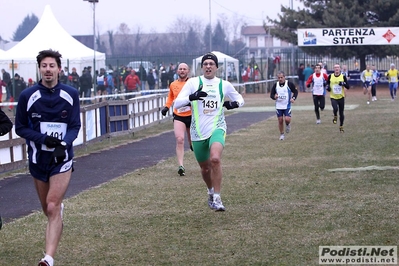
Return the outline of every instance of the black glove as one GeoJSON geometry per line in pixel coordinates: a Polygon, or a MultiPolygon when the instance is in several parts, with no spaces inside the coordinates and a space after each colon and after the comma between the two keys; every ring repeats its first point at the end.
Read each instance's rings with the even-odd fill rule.
{"type": "Polygon", "coordinates": [[[341,86],[345,86],[347,84],[345,82],[341,81],[340,81],[338,85],[341,86]]]}
{"type": "Polygon", "coordinates": [[[229,110],[234,109],[239,107],[239,105],[237,101],[229,102],[231,101],[225,101],[223,105],[225,107],[229,110]]]}
{"type": "Polygon", "coordinates": [[[331,90],[330,86],[328,84],[326,87],[326,90],[330,92],[331,90]]]}
{"type": "Polygon", "coordinates": [[[206,92],[202,91],[196,91],[196,92],[190,95],[189,98],[190,101],[199,100],[204,100],[200,97],[206,97],[208,94],[206,92]]]}
{"type": "Polygon", "coordinates": [[[164,107],[161,111],[162,115],[165,116],[166,116],[166,115],[169,110],[169,108],[168,107],[164,107]]]}
{"type": "Polygon", "coordinates": [[[54,152],[53,151],[53,156],[55,164],[59,164],[63,162],[66,157],[66,146],[58,145],[60,146],[56,146],[54,152]]]}
{"type": "Polygon", "coordinates": [[[59,139],[52,136],[47,136],[45,139],[44,144],[49,148],[54,148],[60,145],[61,145],[61,140],[59,140],[59,139]]]}

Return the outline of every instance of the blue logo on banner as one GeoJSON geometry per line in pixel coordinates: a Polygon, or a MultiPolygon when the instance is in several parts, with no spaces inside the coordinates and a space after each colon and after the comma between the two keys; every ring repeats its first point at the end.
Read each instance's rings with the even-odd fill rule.
{"type": "Polygon", "coordinates": [[[303,45],[315,45],[317,44],[317,40],[316,36],[312,33],[307,31],[305,31],[303,38],[303,45]]]}

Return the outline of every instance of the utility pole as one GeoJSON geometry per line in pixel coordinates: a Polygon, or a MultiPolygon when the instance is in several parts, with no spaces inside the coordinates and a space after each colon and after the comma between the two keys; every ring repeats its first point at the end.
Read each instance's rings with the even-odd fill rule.
{"type": "MultiPolygon", "coordinates": [[[[294,60],[294,53],[295,49],[294,48],[294,44],[290,44],[291,46],[291,65],[292,63],[291,71],[292,71],[291,75],[295,75],[295,70],[296,68],[294,60]]],[[[293,7],[293,0],[290,0],[290,8],[291,10],[295,9],[293,7]]]]}
{"type": "Polygon", "coordinates": [[[93,48],[94,52],[93,57],[93,86],[95,94],[97,94],[96,87],[96,74],[95,76],[96,70],[96,42],[95,25],[95,4],[99,2],[99,0],[82,0],[84,1],[88,1],[88,2],[93,4],[93,48]]]}
{"type": "Polygon", "coordinates": [[[209,44],[209,50],[210,48],[209,52],[212,52],[212,33],[211,18],[211,0],[209,0],[209,23],[210,29],[209,44]]]}

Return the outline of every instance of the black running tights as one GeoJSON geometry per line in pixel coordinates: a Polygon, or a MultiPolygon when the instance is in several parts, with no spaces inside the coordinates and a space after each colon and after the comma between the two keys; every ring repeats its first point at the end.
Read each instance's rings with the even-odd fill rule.
{"type": "Polygon", "coordinates": [[[339,111],[340,125],[341,126],[343,126],[344,120],[344,108],[345,102],[344,98],[339,99],[335,99],[331,98],[331,103],[333,110],[334,117],[335,116],[337,116],[337,112],[339,111]]]}
{"type": "Polygon", "coordinates": [[[313,100],[315,109],[316,118],[319,119],[320,119],[320,115],[319,108],[322,110],[324,110],[325,106],[325,96],[323,95],[313,95],[313,100]]]}

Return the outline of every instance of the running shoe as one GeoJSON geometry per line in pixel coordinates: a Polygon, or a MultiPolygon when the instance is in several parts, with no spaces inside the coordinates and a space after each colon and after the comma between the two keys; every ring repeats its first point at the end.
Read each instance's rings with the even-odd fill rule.
{"type": "Polygon", "coordinates": [[[213,209],[216,211],[225,211],[225,208],[221,200],[220,196],[216,196],[218,197],[214,197],[213,201],[212,208],[213,209]]]}
{"type": "Polygon", "coordinates": [[[340,126],[340,133],[344,133],[344,129],[343,126],[340,126]]]}
{"type": "Polygon", "coordinates": [[[50,266],[50,264],[45,260],[43,259],[42,258],[38,264],[38,266],[50,266]]]}
{"type": "Polygon", "coordinates": [[[368,100],[367,102],[368,106],[370,103],[368,100]]]}
{"type": "Polygon", "coordinates": [[[286,127],[286,133],[289,133],[291,129],[291,125],[289,124],[287,124],[286,127]]]}
{"type": "Polygon", "coordinates": [[[333,124],[336,124],[337,122],[337,116],[334,116],[333,120],[333,124]]]}
{"type": "Polygon", "coordinates": [[[279,140],[284,140],[284,134],[281,134],[279,140]]]}
{"type": "Polygon", "coordinates": [[[212,210],[213,208],[213,199],[214,197],[213,196],[215,195],[211,194],[208,194],[208,205],[212,210]]]}
{"type": "Polygon", "coordinates": [[[178,174],[181,176],[185,176],[185,168],[183,166],[179,166],[178,170],[178,174]]]}
{"type": "Polygon", "coordinates": [[[321,124],[321,120],[319,119],[317,119],[316,124],[321,124]]]}

